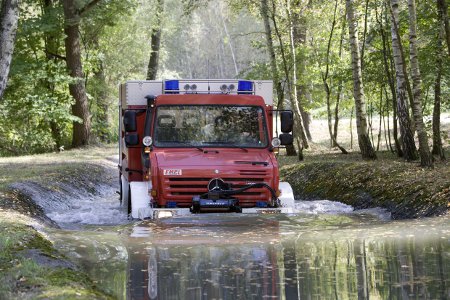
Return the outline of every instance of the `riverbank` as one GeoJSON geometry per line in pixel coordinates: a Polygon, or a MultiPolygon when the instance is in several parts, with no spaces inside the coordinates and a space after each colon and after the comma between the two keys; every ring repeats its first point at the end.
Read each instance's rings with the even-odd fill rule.
{"type": "MultiPolygon", "coordinates": [[[[61,197],[65,194],[70,193],[70,188],[77,190],[73,192],[97,194],[97,185],[111,182],[113,174],[109,174],[114,164],[107,159],[115,154],[115,147],[92,148],[49,154],[4,158],[0,158],[0,299],[111,299],[109,295],[98,289],[93,281],[85,274],[83,270],[68,260],[55,249],[50,241],[38,231],[41,227],[58,226],[47,217],[43,208],[29,192],[28,188],[32,186],[43,191],[46,198],[61,197]]],[[[43,198],[39,201],[51,201],[52,199],[43,198]]]]}
{"type": "Polygon", "coordinates": [[[307,154],[303,162],[298,162],[295,157],[280,157],[281,173],[282,180],[288,182],[292,185],[296,198],[307,200],[325,199],[338,201],[351,205],[357,209],[379,207],[384,208],[391,212],[393,219],[417,218],[441,215],[448,212],[450,197],[450,163],[446,161],[436,161],[433,169],[421,168],[418,162],[406,162],[389,152],[379,152],[377,161],[363,161],[358,153],[352,153],[348,155],[324,153],[307,154]]]}

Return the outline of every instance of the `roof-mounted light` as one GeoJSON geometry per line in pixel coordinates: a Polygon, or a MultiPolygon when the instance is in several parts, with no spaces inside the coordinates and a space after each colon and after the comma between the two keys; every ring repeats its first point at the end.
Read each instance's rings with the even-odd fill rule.
{"type": "Polygon", "coordinates": [[[235,87],[235,85],[233,84],[228,85],[224,84],[223,83],[220,87],[221,92],[224,93],[230,93],[234,91],[235,87]]]}
{"type": "Polygon", "coordinates": [[[185,84],[184,87],[185,92],[187,93],[191,92],[189,93],[194,93],[196,92],[197,86],[196,84],[188,85],[190,84],[185,84]]]}
{"type": "Polygon", "coordinates": [[[225,84],[224,84],[220,86],[220,89],[222,93],[227,93],[228,91],[228,86],[225,84]]]}
{"type": "Polygon", "coordinates": [[[239,81],[238,82],[238,94],[252,94],[253,92],[253,82],[251,81],[241,80],[239,81]]]}

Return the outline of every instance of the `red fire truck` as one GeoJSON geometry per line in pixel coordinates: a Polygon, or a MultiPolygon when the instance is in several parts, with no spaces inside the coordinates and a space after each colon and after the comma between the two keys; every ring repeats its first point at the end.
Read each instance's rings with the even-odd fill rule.
{"type": "Polygon", "coordinates": [[[291,111],[273,111],[273,81],[257,80],[193,80],[129,81],[120,85],[120,138],[119,145],[120,199],[132,218],[157,218],[206,212],[267,213],[289,213],[293,210],[294,198],[290,184],[279,181],[278,165],[275,154],[280,146],[292,144],[293,115],[291,111]]]}

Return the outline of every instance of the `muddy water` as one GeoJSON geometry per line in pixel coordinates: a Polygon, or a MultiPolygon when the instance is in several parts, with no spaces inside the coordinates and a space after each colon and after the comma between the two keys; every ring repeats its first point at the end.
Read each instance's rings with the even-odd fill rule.
{"type": "Polygon", "coordinates": [[[208,214],[189,217],[151,221],[129,222],[114,196],[107,193],[69,205],[67,209],[46,209],[47,213],[66,229],[50,230],[46,233],[65,254],[83,266],[100,287],[119,299],[258,299],[265,298],[308,299],[450,299],[450,219],[446,217],[407,221],[392,221],[382,209],[354,212],[352,208],[344,204],[327,201],[297,202],[298,213],[293,215],[270,215],[208,214]]]}

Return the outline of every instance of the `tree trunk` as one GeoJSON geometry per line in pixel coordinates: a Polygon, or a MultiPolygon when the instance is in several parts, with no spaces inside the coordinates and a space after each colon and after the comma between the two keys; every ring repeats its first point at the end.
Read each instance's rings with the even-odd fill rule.
{"type": "Polygon", "coordinates": [[[5,90],[9,74],[12,57],[14,51],[15,41],[18,23],[19,15],[19,0],[3,0],[2,2],[0,14],[0,83],[0,99],[2,98],[5,90]]]}
{"type": "MultiPolygon", "coordinates": [[[[59,58],[58,52],[59,44],[59,40],[61,36],[60,32],[51,31],[51,32],[46,31],[44,34],[45,52],[47,61],[52,61],[56,62],[59,58]]],[[[61,129],[60,126],[56,120],[50,120],[49,124],[53,139],[55,143],[55,150],[58,151],[62,145],[61,129]]],[[[43,14],[46,18],[46,22],[53,21],[52,16],[52,11],[54,8],[54,4],[53,0],[44,0],[43,14]]],[[[46,77],[43,84],[47,87],[49,94],[54,95],[55,89],[53,82],[46,77]]]]}
{"type": "Polygon", "coordinates": [[[109,131],[110,125],[108,95],[103,63],[101,58],[98,63],[99,64],[97,69],[94,73],[95,82],[97,86],[95,87],[96,91],[95,99],[97,103],[97,109],[96,120],[99,125],[98,137],[100,141],[106,143],[110,143],[110,136],[109,131]]]}
{"type": "Polygon", "coordinates": [[[433,120],[432,124],[433,134],[433,141],[432,154],[437,155],[443,160],[445,159],[445,155],[442,146],[441,134],[440,130],[441,98],[441,81],[443,70],[443,61],[444,53],[443,49],[444,27],[444,15],[445,11],[443,10],[442,5],[439,5],[439,0],[438,1],[438,24],[439,30],[437,42],[436,53],[436,70],[435,89],[435,93],[433,113],[433,120]]]}
{"type": "Polygon", "coordinates": [[[353,149],[353,126],[352,126],[354,110],[354,105],[351,110],[350,120],[349,124],[350,136],[350,149],[353,149]]]}
{"type": "Polygon", "coordinates": [[[80,17],[74,0],[62,0],[65,20],[64,31],[66,35],[65,41],[66,61],[70,76],[74,78],[74,82],[69,84],[69,89],[71,96],[75,99],[75,103],[72,106],[72,114],[82,120],[82,123],[75,121],[73,123],[73,128],[72,147],[78,147],[89,144],[91,125],[89,108],[84,79],[81,57],[81,52],[79,30],[80,17]]]}
{"type": "MultiPolygon", "coordinates": [[[[290,77],[291,75],[289,71],[287,59],[283,52],[282,56],[284,69],[289,93],[290,97],[291,106],[294,113],[294,117],[296,121],[294,125],[296,135],[300,139],[302,147],[297,150],[300,152],[304,149],[309,148],[308,141],[305,133],[304,126],[303,118],[301,113],[300,106],[298,100],[297,81],[296,56],[294,43],[293,38],[293,29],[294,29],[290,12],[289,4],[288,2],[287,10],[289,21],[289,27],[290,47],[292,58],[292,63],[293,67],[292,74],[292,81],[290,77]]],[[[277,34],[280,41],[280,46],[283,47],[281,36],[277,29],[277,34]]],[[[273,1],[273,8],[275,13],[275,4],[273,1]]],[[[302,157],[300,153],[298,157],[302,157]]]]}
{"type": "Polygon", "coordinates": [[[333,20],[327,45],[326,62],[325,73],[322,74],[322,78],[326,95],[327,112],[328,126],[330,137],[330,146],[339,148],[344,155],[349,153],[341,146],[337,142],[333,133],[332,124],[332,118],[330,98],[331,98],[331,90],[328,83],[329,67],[330,59],[329,59],[331,48],[331,44],[333,36],[334,29],[336,24],[336,16],[338,4],[338,0],[336,0],[335,3],[334,13],[333,20]]]}
{"type": "MultiPolygon", "coordinates": [[[[333,134],[334,140],[337,144],[338,127],[339,123],[339,106],[340,102],[343,97],[343,91],[342,93],[343,85],[343,79],[339,77],[338,89],[337,93],[336,98],[334,113],[334,127],[333,134]]],[[[339,58],[341,62],[343,58],[343,43],[345,34],[346,20],[345,16],[343,16],[341,33],[339,47],[339,58]]]]}
{"type": "Polygon", "coordinates": [[[349,35],[351,51],[352,64],[353,82],[354,86],[353,93],[355,101],[356,119],[359,146],[364,159],[376,159],[376,154],[370,141],[367,130],[367,122],[365,98],[362,79],[361,68],[361,62],[359,50],[359,45],[356,21],[354,15],[353,0],[346,0],[346,6],[349,31],[349,35]]]}
{"type": "Polygon", "coordinates": [[[230,48],[230,52],[232,57],[236,78],[239,74],[239,69],[238,67],[234,49],[232,43],[232,39],[228,31],[228,30],[223,13],[222,12],[221,17],[223,26],[225,33],[226,36],[228,40],[228,44],[230,48]]]}
{"type": "Polygon", "coordinates": [[[417,54],[417,36],[416,29],[417,25],[416,18],[416,7],[415,0],[408,0],[409,16],[409,29],[410,51],[411,75],[413,82],[413,97],[414,105],[412,108],[417,134],[418,132],[419,148],[419,152],[422,166],[431,167],[433,164],[428,143],[428,136],[423,122],[422,109],[422,82],[419,65],[417,54]]]}
{"type": "Polygon", "coordinates": [[[407,100],[407,84],[404,71],[405,69],[404,62],[402,58],[400,37],[398,35],[398,0],[390,0],[391,8],[391,30],[393,54],[396,72],[397,86],[396,95],[397,93],[397,111],[400,127],[402,148],[405,160],[415,160],[418,158],[409,114],[407,100]]]}
{"type": "Polygon", "coordinates": [[[383,86],[381,86],[380,90],[380,94],[379,111],[379,126],[378,130],[377,144],[376,151],[379,151],[381,136],[382,126],[382,120],[384,115],[383,108],[382,103],[383,105],[383,86]]]}
{"type": "MultiPolygon", "coordinates": [[[[391,71],[392,69],[391,52],[388,39],[387,39],[385,31],[383,24],[383,18],[384,17],[380,16],[380,20],[377,19],[380,27],[380,31],[382,39],[383,49],[383,60],[384,64],[385,72],[387,76],[388,82],[392,97],[393,117],[393,131],[394,143],[398,158],[403,156],[403,151],[400,144],[398,136],[397,119],[397,103],[396,101],[397,97],[395,85],[395,81],[391,71]]],[[[383,3],[384,11],[386,19],[387,17],[387,12],[386,3],[383,3]]]]}
{"type": "MultiPolygon", "coordinates": [[[[283,66],[286,79],[288,92],[292,109],[294,114],[294,138],[301,139],[302,143],[307,140],[305,134],[304,135],[302,116],[300,110],[296,108],[298,108],[298,102],[294,103],[293,99],[293,94],[292,85],[290,80],[290,76],[287,65],[287,60],[284,46],[277,24],[275,17],[276,6],[274,1],[272,1],[272,9],[273,9],[271,17],[274,25],[274,30],[280,44],[280,50],[283,63],[283,66]]],[[[294,148],[295,147],[287,148],[288,155],[292,155],[294,148]]],[[[302,152],[304,145],[299,148],[299,158],[303,157],[302,152]]]]}
{"type": "MultiPolygon", "coordinates": [[[[324,88],[326,95],[327,117],[328,129],[330,137],[330,147],[334,147],[335,140],[334,139],[332,123],[331,105],[330,101],[331,95],[331,90],[328,83],[329,68],[330,60],[330,54],[332,41],[334,30],[336,23],[336,17],[338,2],[338,0],[336,0],[334,8],[333,19],[329,36],[328,35],[327,49],[325,61],[325,72],[322,72],[322,80],[324,88]]],[[[319,62],[319,66],[321,65],[319,62]]]]}
{"type": "Polygon", "coordinates": [[[157,22],[156,28],[153,28],[151,36],[151,51],[148,66],[146,80],[155,80],[158,71],[159,63],[159,56],[161,40],[162,22],[162,16],[164,9],[164,0],[158,0],[155,11],[155,15],[157,22]]]}
{"type": "MultiPolygon", "coordinates": [[[[274,48],[272,36],[272,30],[270,24],[269,9],[268,5],[267,0],[261,0],[261,15],[263,19],[264,23],[266,39],[267,47],[268,48],[273,80],[274,80],[275,87],[277,95],[276,109],[284,109],[284,91],[279,75],[274,48]]],[[[297,154],[294,145],[286,145],[286,156],[296,156],[297,154]]]]}
{"type": "MultiPolygon", "coordinates": [[[[291,20],[293,28],[292,35],[294,47],[299,46],[301,47],[305,45],[307,36],[307,18],[300,14],[300,9],[297,8],[290,12],[291,16],[291,20]]],[[[306,84],[300,80],[297,84],[295,82],[298,93],[299,108],[302,115],[303,125],[305,132],[308,141],[312,141],[312,136],[310,130],[311,116],[309,112],[305,110],[304,105],[311,97],[306,84]]],[[[300,60],[296,59],[296,64],[298,65],[297,72],[297,78],[303,78],[306,68],[306,60],[302,59],[300,60]]],[[[297,7],[301,5],[301,0],[293,0],[293,6],[297,7]]],[[[312,5],[310,0],[307,4],[308,8],[312,5]]]]}
{"type": "Polygon", "coordinates": [[[278,68],[277,65],[272,36],[272,30],[270,24],[269,14],[269,10],[267,0],[261,0],[261,5],[260,9],[264,24],[266,40],[266,45],[269,53],[270,65],[271,65],[272,77],[274,81],[276,93],[277,93],[277,109],[284,109],[284,102],[283,104],[284,97],[284,93],[281,82],[279,78],[278,68]]]}
{"type": "Polygon", "coordinates": [[[437,0],[438,13],[443,15],[440,17],[441,21],[443,24],[445,32],[448,54],[450,57],[450,29],[448,13],[448,6],[446,0],[437,0]]]}
{"type": "Polygon", "coordinates": [[[368,12],[369,0],[365,0],[365,5],[364,22],[363,35],[362,39],[361,52],[361,69],[365,68],[364,67],[365,51],[365,50],[368,25],[368,20],[369,14],[368,12]]]}
{"type": "MultiPolygon", "coordinates": [[[[389,107],[389,101],[388,94],[386,88],[384,89],[386,102],[385,106],[385,110],[387,114],[386,118],[387,120],[387,135],[389,144],[389,148],[391,152],[395,152],[392,146],[390,132],[390,124],[389,107]]],[[[395,121],[395,116],[394,119],[393,117],[394,121],[395,121]]],[[[400,149],[401,151],[401,148],[400,149]]]]}

